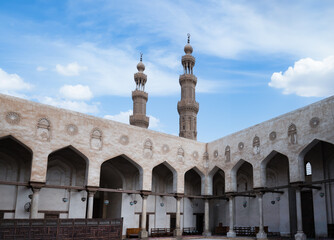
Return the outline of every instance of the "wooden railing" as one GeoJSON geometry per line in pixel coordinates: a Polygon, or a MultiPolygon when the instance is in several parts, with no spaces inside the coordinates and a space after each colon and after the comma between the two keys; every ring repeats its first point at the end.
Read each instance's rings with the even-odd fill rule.
{"type": "Polygon", "coordinates": [[[70,240],[94,239],[101,240],[111,240],[122,239],[122,234],[123,218],[118,219],[0,219],[0,239],[7,240],[17,239],[36,240],[46,239],[55,240],[65,239],[70,240]]]}

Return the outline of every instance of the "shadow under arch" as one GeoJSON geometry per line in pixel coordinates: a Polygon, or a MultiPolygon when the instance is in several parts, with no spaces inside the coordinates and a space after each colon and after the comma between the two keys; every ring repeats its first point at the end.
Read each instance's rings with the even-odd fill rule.
{"type": "MultiPolygon", "coordinates": [[[[14,180],[21,182],[29,182],[31,175],[31,168],[32,164],[33,152],[30,147],[23,143],[19,140],[11,135],[8,135],[0,138],[0,153],[2,153],[4,157],[1,162],[2,162],[0,172],[0,179],[5,178],[5,173],[7,167],[5,166],[13,165],[12,161],[15,161],[16,169],[11,169],[16,172],[17,178],[14,180]],[[8,157],[7,161],[5,156],[9,156],[8,157]]],[[[8,177],[12,177],[10,173],[8,173],[8,177]]],[[[5,180],[7,179],[2,179],[5,180]]]]}
{"type": "Polygon", "coordinates": [[[73,146],[69,145],[55,150],[48,155],[47,174],[47,179],[48,177],[48,172],[50,167],[50,163],[52,166],[52,162],[56,160],[59,161],[57,162],[62,161],[64,166],[64,164],[70,167],[73,172],[77,172],[83,171],[83,177],[82,175],[83,180],[79,185],[76,181],[75,185],[79,186],[84,186],[87,184],[88,176],[89,160],[83,153],[73,146]]]}
{"type": "Polygon", "coordinates": [[[195,166],[186,171],[184,175],[185,188],[185,194],[194,195],[205,195],[205,175],[195,166]],[[199,188],[197,187],[195,186],[199,186],[199,188]],[[190,185],[189,183],[190,181],[190,185]]]}
{"type": "Polygon", "coordinates": [[[239,170],[243,165],[247,165],[251,167],[251,174],[253,178],[253,167],[251,163],[243,159],[240,159],[233,167],[231,170],[231,184],[232,188],[231,188],[233,192],[237,192],[238,190],[237,175],[239,170]]]}
{"type": "MultiPolygon", "coordinates": [[[[177,191],[177,178],[178,174],[176,170],[166,161],[163,162],[153,167],[152,172],[152,190],[153,188],[153,181],[154,175],[158,175],[157,174],[161,177],[165,179],[170,179],[171,176],[169,175],[172,175],[172,192],[176,193],[177,191]],[[159,173],[156,173],[157,172],[159,173]]],[[[167,190],[168,187],[166,185],[166,190],[163,192],[168,193],[167,190]]]]}
{"type": "Polygon", "coordinates": [[[217,175],[221,177],[223,180],[223,185],[224,183],[223,190],[224,188],[223,192],[225,192],[225,173],[223,169],[217,166],[215,166],[209,173],[207,177],[207,187],[208,189],[207,194],[210,195],[217,195],[217,191],[214,190],[218,188],[217,187],[214,180],[215,180],[216,177],[217,179],[217,175]]]}

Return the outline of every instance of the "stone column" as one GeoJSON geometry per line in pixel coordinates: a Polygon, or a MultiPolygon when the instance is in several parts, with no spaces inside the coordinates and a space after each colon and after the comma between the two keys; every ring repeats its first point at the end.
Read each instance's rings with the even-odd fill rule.
{"type": "Polygon", "coordinates": [[[93,210],[94,196],[96,192],[97,191],[88,191],[88,202],[87,215],[87,219],[92,219],[93,217],[93,210]]]}
{"type": "Polygon", "coordinates": [[[180,237],[182,236],[181,225],[180,227],[181,219],[181,204],[180,204],[182,197],[180,194],[176,194],[175,196],[176,200],[176,227],[174,231],[174,236],[176,237],[180,237]]]}
{"type": "Polygon", "coordinates": [[[211,199],[207,198],[205,200],[205,209],[204,220],[205,222],[203,235],[206,236],[211,236],[211,233],[209,227],[209,200],[211,199]]]}
{"type": "Polygon", "coordinates": [[[236,234],[234,230],[234,196],[229,196],[229,232],[227,233],[227,237],[233,238],[231,237],[236,237],[236,234]]]}
{"type": "Polygon", "coordinates": [[[259,239],[265,239],[267,238],[267,234],[264,231],[264,226],[263,209],[263,193],[261,192],[259,193],[258,194],[259,211],[259,231],[256,236],[258,240],[259,239]]]}
{"type": "Polygon", "coordinates": [[[30,211],[30,218],[33,219],[38,218],[39,199],[39,195],[41,188],[39,187],[32,187],[33,194],[32,197],[30,211]]]}
{"type": "Polygon", "coordinates": [[[146,220],[147,210],[147,201],[148,195],[147,193],[143,193],[141,194],[142,200],[142,206],[141,223],[141,228],[139,236],[141,239],[148,238],[148,231],[146,229],[146,224],[147,218],[146,220]]]}
{"type": "Polygon", "coordinates": [[[298,240],[306,240],[306,236],[303,232],[302,219],[302,214],[301,199],[301,195],[300,188],[296,188],[296,201],[297,219],[297,233],[295,235],[295,239],[298,240]]]}

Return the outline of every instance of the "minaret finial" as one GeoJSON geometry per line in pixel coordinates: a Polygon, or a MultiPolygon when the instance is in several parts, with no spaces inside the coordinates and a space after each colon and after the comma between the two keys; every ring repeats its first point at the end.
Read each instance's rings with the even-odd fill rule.
{"type": "Polygon", "coordinates": [[[187,42],[189,45],[190,41],[190,35],[191,37],[190,33],[187,34],[188,38],[187,42]]]}
{"type": "Polygon", "coordinates": [[[142,59],[143,53],[140,53],[140,62],[142,62],[142,59]]]}

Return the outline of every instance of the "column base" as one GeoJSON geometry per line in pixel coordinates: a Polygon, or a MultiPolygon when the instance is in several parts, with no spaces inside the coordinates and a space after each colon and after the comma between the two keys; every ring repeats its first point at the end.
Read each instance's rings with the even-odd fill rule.
{"type": "Polygon", "coordinates": [[[139,238],[142,239],[148,238],[148,231],[144,230],[141,230],[139,234],[139,238]]]}
{"type": "Polygon", "coordinates": [[[178,237],[182,236],[182,232],[181,229],[175,229],[174,232],[174,237],[178,237]]]}
{"type": "Polygon", "coordinates": [[[259,239],[267,239],[267,234],[263,231],[264,232],[259,232],[256,234],[256,238],[259,239]]]}
{"type": "Polygon", "coordinates": [[[306,233],[305,235],[302,231],[298,231],[295,235],[295,240],[306,240],[307,236],[306,238],[306,233]]]}
{"type": "Polygon", "coordinates": [[[204,231],[202,235],[205,236],[212,236],[211,232],[209,231],[204,231]]]}
{"type": "Polygon", "coordinates": [[[232,231],[228,231],[230,232],[227,232],[227,237],[233,238],[236,237],[236,232],[232,231]]]}

